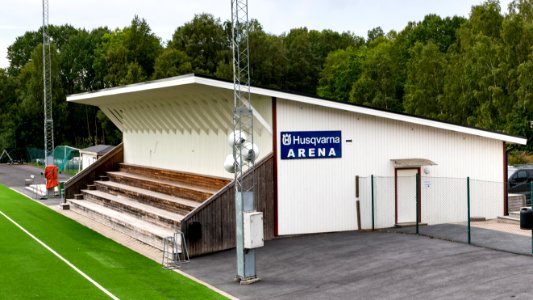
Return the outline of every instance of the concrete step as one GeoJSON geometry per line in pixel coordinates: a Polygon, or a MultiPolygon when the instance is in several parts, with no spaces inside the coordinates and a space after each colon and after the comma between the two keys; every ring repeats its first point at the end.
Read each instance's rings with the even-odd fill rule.
{"type": "Polygon", "coordinates": [[[497,220],[499,223],[516,224],[520,224],[520,220],[518,216],[518,218],[509,216],[498,216],[497,220]]]}
{"type": "Polygon", "coordinates": [[[218,189],[211,188],[207,188],[179,182],[173,182],[168,180],[152,178],[146,176],[119,171],[115,172],[109,172],[107,173],[110,180],[116,182],[148,190],[166,194],[181,198],[192,200],[199,202],[203,202],[215,193],[218,189]]]}
{"type": "Polygon", "coordinates": [[[174,230],[155,225],[151,223],[144,221],[127,214],[111,209],[90,201],[70,199],[68,200],[71,205],[71,210],[112,228],[136,239],[158,249],[163,250],[163,238],[174,235],[174,230]]]}
{"type": "Polygon", "coordinates": [[[125,196],[139,202],[163,209],[170,212],[173,212],[185,215],[200,205],[200,203],[196,201],[176,197],[162,193],[148,190],[112,181],[95,181],[97,189],[111,194],[125,196]]]}
{"type": "MultiPolygon", "coordinates": [[[[502,216],[498,217],[498,222],[516,224],[520,224],[520,211],[510,211],[508,216],[502,216]]],[[[529,207],[521,207],[524,208],[531,208],[529,207]]]]}
{"type": "Polygon", "coordinates": [[[156,225],[171,229],[179,228],[181,220],[183,219],[184,215],[175,213],[136,201],[124,196],[110,194],[100,190],[82,190],[85,200],[90,201],[129,215],[156,225]]]}
{"type": "MultiPolygon", "coordinates": [[[[416,227],[416,222],[399,222],[401,223],[396,223],[395,226],[397,228],[416,227]]],[[[427,226],[427,223],[418,223],[419,226],[427,226]]]]}
{"type": "Polygon", "coordinates": [[[510,211],[508,217],[518,219],[519,221],[520,217],[520,211],[512,211],[511,213],[510,211]]]}

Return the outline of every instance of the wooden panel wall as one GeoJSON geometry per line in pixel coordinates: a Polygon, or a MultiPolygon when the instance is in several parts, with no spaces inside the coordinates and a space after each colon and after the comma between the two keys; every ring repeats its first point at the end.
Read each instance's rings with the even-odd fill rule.
{"type": "Polygon", "coordinates": [[[119,164],[123,162],[124,152],[122,143],[114,148],[88,167],[70,179],[65,184],[65,195],[66,199],[74,198],[74,194],[80,193],[80,190],[86,188],[87,184],[92,184],[95,180],[99,180],[98,175],[105,175],[107,171],[111,171],[118,170],[119,164]]]}
{"type": "MultiPolygon", "coordinates": [[[[235,247],[235,214],[234,191],[233,182],[232,182],[197,208],[187,215],[181,223],[181,227],[186,236],[190,255],[195,256],[233,248],[235,247]],[[189,224],[198,221],[201,225],[201,238],[196,241],[190,241],[189,224]]],[[[272,153],[256,164],[254,173],[256,185],[255,192],[255,199],[257,211],[263,212],[264,222],[264,236],[265,240],[271,240],[274,236],[274,216],[275,212],[274,207],[274,172],[273,168],[274,160],[272,153]]],[[[251,176],[249,171],[245,176],[251,176]]]]}

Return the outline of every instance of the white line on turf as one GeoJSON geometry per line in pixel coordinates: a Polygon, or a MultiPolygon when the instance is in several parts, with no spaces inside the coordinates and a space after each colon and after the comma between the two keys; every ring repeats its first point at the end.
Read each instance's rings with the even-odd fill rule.
{"type": "Polygon", "coordinates": [[[63,257],[58,253],[43,242],[36,237],[15,221],[8,216],[2,211],[0,211],[1,216],[2,215],[29,236],[36,241],[53,254],[73,269],[90,282],[99,289],[106,294],[111,298],[115,300],[119,300],[119,298],[115,296],[79,269],[63,257]]]}

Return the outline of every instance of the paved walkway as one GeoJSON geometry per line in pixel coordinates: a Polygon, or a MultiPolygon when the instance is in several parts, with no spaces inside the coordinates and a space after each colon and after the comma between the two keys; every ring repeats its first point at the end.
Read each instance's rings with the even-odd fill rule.
{"type": "MultiPolygon", "coordinates": [[[[532,251],[532,232],[529,230],[520,230],[519,225],[517,224],[499,223],[496,219],[483,222],[471,222],[470,240],[472,245],[512,253],[524,255],[531,255],[532,251]]],[[[458,223],[456,224],[443,224],[428,226],[420,226],[419,231],[420,235],[450,241],[464,243],[468,243],[468,229],[466,223],[458,223]]],[[[387,232],[404,233],[415,234],[415,227],[408,227],[406,228],[396,228],[386,229],[387,232]]]]}

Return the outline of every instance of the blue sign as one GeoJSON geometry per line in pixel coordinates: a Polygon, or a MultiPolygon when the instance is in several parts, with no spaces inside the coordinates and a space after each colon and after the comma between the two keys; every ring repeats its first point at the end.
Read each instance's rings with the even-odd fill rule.
{"type": "Polygon", "coordinates": [[[334,158],[342,158],[342,142],[341,131],[302,131],[300,132],[280,132],[281,150],[281,159],[311,159],[334,158]]]}

